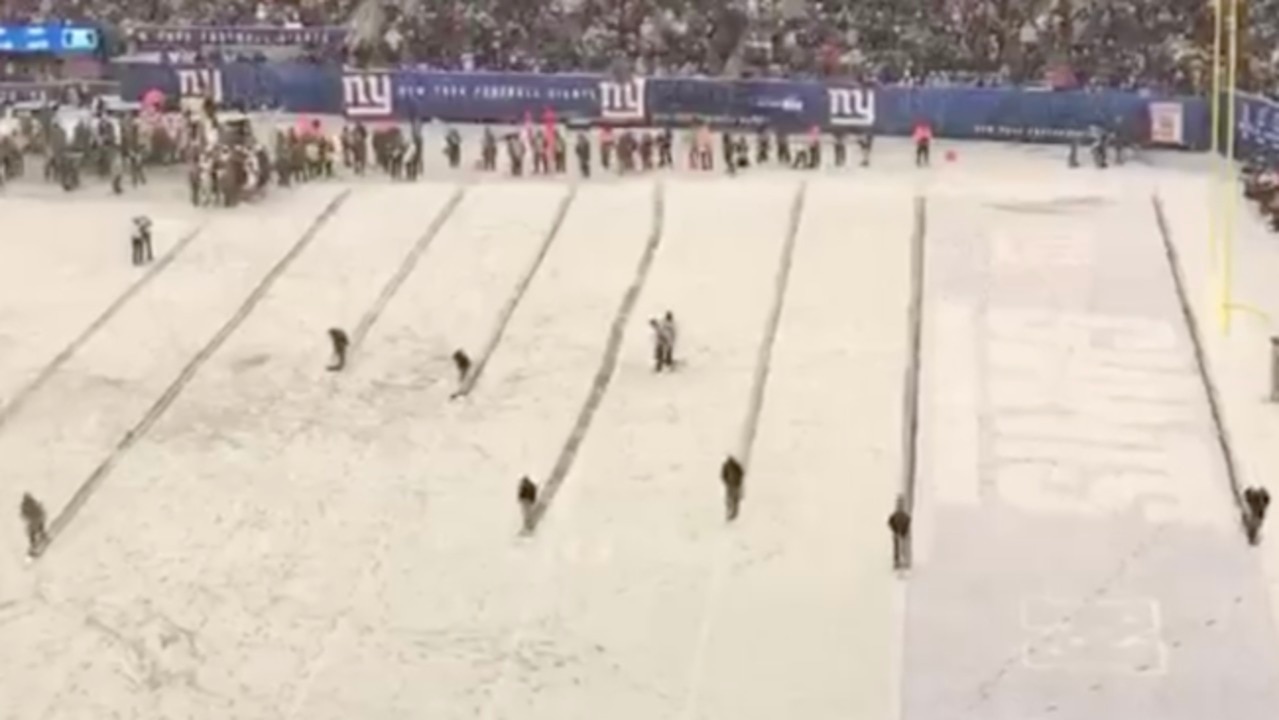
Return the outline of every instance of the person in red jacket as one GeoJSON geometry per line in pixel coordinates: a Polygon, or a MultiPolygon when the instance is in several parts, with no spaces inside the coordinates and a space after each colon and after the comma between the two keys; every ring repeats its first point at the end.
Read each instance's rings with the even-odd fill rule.
{"type": "Polygon", "coordinates": [[[930,123],[921,120],[916,123],[912,135],[915,145],[916,152],[915,157],[917,167],[926,166],[930,165],[930,151],[933,134],[930,123]]]}

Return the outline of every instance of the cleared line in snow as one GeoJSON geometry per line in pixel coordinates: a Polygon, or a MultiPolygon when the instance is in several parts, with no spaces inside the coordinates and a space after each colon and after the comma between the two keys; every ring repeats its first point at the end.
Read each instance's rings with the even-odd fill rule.
{"type": "MultiPolygon", "coordinates": [[[[776,338],[785,305],[791,269],[806,197],[807,181],[801,181],[792,202],[786,234],[774,281],[774,297],[758,351],[749,404],[736,457],[744,468],[748,469],[762,411],[776,338]]],[[[702,680],[712,636],[717,607],[727,580],[732,536],[725,531],[717,540],[711,559],[710,572],[703,598],[697,635],[692,651],[687,683],[688,691],[679,717],[683,720],[696,720],[700,711],[702,680]]]]}
{"type": "Polygon", "coordinates": [[[910,296],[907,315],[908,341],[903,396],[902,432],[902,491],[908,512],[913,511],[915,498],[917,467],[917,449],[921,362],[923,298],[925,267],[925,246],[927,211],[927,198],[921,195],[914,199],[914,227],[911,240],[910,265],[910,296]]]}
{"type": "Polygon", "coordinates": [[[706,585],[695,644],[693,648],[687,684],[688,689],[683,708],[679,716],[680,720],[696,720],[699,716],[702,683],[712,633],[715,610],[727,579],[731,547],[728,533],[724,532],[716,543],[712,558],[711,573],[706,585]]]}
{"type": "Polygon", "coordinates": [[[39,389],[137,294],[174,261],[176,257],[200,235],[204,228],[203,223],[183,237],[158,260],[149,266],[145,273],[135,281],[121,294],[83,331],[48,363],[33,380],[18,391],[0,410],[0,430],[15,415],[32,395],[39,389]]]}
{"type": "Polygon", "coordinates": [[[557,212],[537,254],[504,306],[501,310],[493,333],[490,337],[464,380],[451,398],[455,399],[467,396],[475,387],[484,369],[496,350],[509,325],[510,321],[532,282],[560,231],[569,209],[577,194],[578,186],[573,184],[558,206],[557,212]]]}
{"type": "Polygon", "coordinates": [[[1247,532],[1242,520],[1250,511],[1246,508],[1237,470],[1238,466],[1230,434],[1222,412],[1218,389],[1214,381],[1208,357],[1203,345],[1199,322],[1188,294],[1180,259],[1174,243],[1161,199],[1157,193],[1150,196],[1159,234],[1174,283],[1174,287],[1193,348],[1197,368],[1207,399],[1216,436],[1223,460],[1232,495],[1239,511],[1240,527],[1247,532]]]}
{"type": "Polygon", "coordinates": [[[270,290],[274,283],[301,253],[307,248],[325,224],[335,215],[351,194],[352,190],[345,190],[336,196],[316,218],[293,246],[268,272],[231,317],[204,347],[189,361],[176,378],[135,426],[129,430],[102,462],[84,481],[67,504],[49,525],[45,541],[33,549],[33,555],[38,558],[44,554],[88,501],[124,454],[142,439],[160,417],[173,403],[208,359],[216,352],[251,313],[270,290]]]}
{"type": "Polygon", "coordinates": [[[771,366],[771,358],[785,303],[798,232],[802,218],[808,181],[802,181],[798,187],[791,208],[787,232],[775,277],[773,302],[758,352],[749,405],[742,431],[737,457],[743,468],[748,470],[761,415],[771,366]]]}
{"type": "Polygon", "coordinates": [[[616,371],[625,331],[646,281],[663,234],[664,206],[664,185],[659,181],[654,188],[652,228],[634,278],[623,298],[613,322],[604,354],[587,399],[580,411],[574,426],[551,472],[540,490],[538,499],[532,510],[531,525],[534,530],[540,523],[570,470],[597,410],[616,371]]]}
{"type": "Polygon", "coordinates": [[[439,234],[463,199],[466,191],[465,187],[458,187],[445,205],[437,214],[423,235],[410,250],[395,273],[389,280],[375,301],[363,316],[353,331],[351,341],[351,356],[358,359],[358,355],[355,351],[362,343],[391,300],[417,265],[421,257],[439,234]]]}

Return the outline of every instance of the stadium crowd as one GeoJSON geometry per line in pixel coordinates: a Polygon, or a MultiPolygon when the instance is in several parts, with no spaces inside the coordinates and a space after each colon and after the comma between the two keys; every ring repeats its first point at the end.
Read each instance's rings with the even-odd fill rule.
{"type": "MultiPolygon", "coordinates": [[[[1212,0],[613,0],[219,0],[0,0],[0,21],[24,22],[55,18],[101,22],[126,41],[135,24],[307,26],[345,24],[351,29],[343,60],[358,63],[408,63],[437,68],[540,71],[586,70],[651,75],[842,76],[880,83],[999,84],[1047,81],[1058,86],[1142,87],[1183,92],[1203,91],[1208,83],[1214,20],[1212,0]]],[[[1247,75],[1255,91],[1279,92],[1279,0],[1249,0],[1247,75]]]]}

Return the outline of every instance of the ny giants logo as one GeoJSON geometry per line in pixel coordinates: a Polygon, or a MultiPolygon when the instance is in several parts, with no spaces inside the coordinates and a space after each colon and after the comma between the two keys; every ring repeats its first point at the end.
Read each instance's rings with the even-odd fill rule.
{"type": "Polygon", "coordinates": [[[344,109],[347,116],[360,118],[387,117],[393,114],[393,90],[391,76],[385,73],[360,73],[356,74],[344,74],[342,80],[343,99],[344,109]]]}
{"type": "Polygon", "coordinates": [[[177,70],[178,88],[178,98],[182,100],[210,98],[216,103],[222,103],[224,99],[224,88],[221,70],[209,68],[188,68],[177,70]]]}
{"type": "Polygon", "coordinates": [[[828,88],[827,92],[829,100],[829,120],[831,125],[842,127],[873,127],[876,117],[874,92],[868,89],[828,88]]]}
{"type": "Polygon", "coordinates": [[[605,120],[618,121],[643,121],[646,117],[645,78],[635,78],[627,82],[601,81],[599,88],[601,118],[605,120]]]}

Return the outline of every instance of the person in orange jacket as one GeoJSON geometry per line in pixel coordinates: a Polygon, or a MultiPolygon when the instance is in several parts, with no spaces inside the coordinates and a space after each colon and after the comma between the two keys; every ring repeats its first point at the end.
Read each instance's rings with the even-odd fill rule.
{"type": "Polygon", "coordinates": [[[926,121],[920,121],[916,123],[912,135],[915,145],[916,150],[915,157],[917,167],[930,165],[930,153],[931,143],[933,136],[931,125],[926,121]]]}

